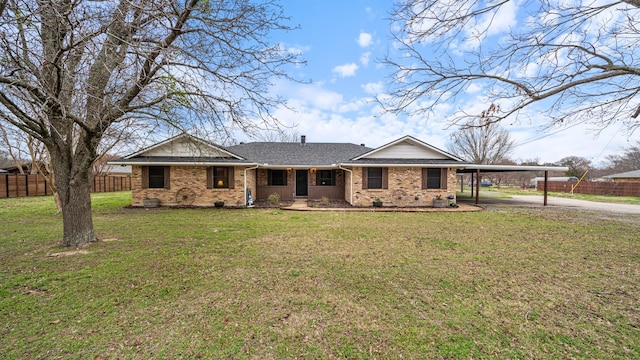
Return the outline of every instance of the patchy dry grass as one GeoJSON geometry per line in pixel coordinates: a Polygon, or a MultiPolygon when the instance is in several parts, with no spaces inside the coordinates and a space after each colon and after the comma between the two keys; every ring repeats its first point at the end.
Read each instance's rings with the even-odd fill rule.
{"type": "Polygon", "coordinates": [[[72,254],[57,246],[62,226],[49,197],[0,200],[0,326],[0,358],[191,358],[328,358],[616,358],[640,358],[640,218],[629,216],[604,218],[594,214],[546,210],[513,209],[472,213],[390,213],[284,212],[279,210],[177,209],[126,209],[128,194],[98,194],[94,198],[94,223],[102,242],[72,254]]]}

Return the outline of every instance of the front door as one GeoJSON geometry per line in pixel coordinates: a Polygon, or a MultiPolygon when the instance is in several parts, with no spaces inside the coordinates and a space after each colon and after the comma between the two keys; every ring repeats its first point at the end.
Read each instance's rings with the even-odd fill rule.
{"type": "Polygon", "coordinates": [[[304,196],[308,196],[308,170],[296,170],[296,196],[302,197],[304,196]]]}

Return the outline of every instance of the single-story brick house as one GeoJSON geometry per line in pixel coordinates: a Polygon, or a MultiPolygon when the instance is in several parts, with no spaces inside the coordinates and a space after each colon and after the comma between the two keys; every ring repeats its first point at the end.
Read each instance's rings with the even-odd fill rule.
{"type": "Polygon", "coordinates": [[[380,199],[385,206],[431,206],[436,197],[456,196],[456,170],[469,164],[455,156],[410,136],[406,136],[374,149],[352,143],[320,143],[306,142],[303,135],[300,142],[255,142],[223,147],[183,133],[110,163],[132,166],[132,206],[144,206],[144,199],[158,199],[160,205],[169,206],[182,205],[213,206],[214,202],[223,201],[226,206],[241,207],[247,205],[250,194],[254,200],[265,200],[270,194],[277,193],[283,201],[298,198],[343,200],[356,207],[370,207],[375,199],[380,199]]]}

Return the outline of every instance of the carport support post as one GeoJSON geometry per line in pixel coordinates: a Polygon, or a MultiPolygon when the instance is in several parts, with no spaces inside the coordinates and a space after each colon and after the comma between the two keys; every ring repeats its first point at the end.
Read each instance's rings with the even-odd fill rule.
{"type": "Polygon", "coordinates": [[[547,187],[548,175],[548,171],[545,170],[544,175],[544,206],[547,206],[547,187]]]}
{"type": "Polygon", "coordinates": [[[470,193],[470,197],[473,198],[474,196],[474,174],[472,173],[470,173],[471,180],[470,193]]]}
{"type": "Polygon", "coordinates": [[[475,203],[478,204],[479,204],[479,198],[480,182],[481,184],[480,177],[480,169],[477,169],[476,172],[476,199],[475,203]]]}

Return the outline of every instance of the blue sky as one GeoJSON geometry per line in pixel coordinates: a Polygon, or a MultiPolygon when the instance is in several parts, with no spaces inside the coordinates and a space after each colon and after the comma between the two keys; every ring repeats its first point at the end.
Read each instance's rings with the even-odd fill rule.
{"type": "MultiPolygon", "coordinates": [[[[280,108],[274,114],[284,125],[293,126],[298,134],[307,136],[307,142],[340,142],[363,143],[370,147],[380,146],[405,135],[411,135],[442,149],[446,149],[450,133],[456,130],[442,118],[414,118],[404,115],[383,114],[373,99],[376,93],[384,92],[386,79],[391,71],[379,64],[378,60],[394,49],[391,42],[388,17],[392,6],[390,1],[336,1],[332,0],[316,1],[283,0],[282,4],[293,25],[299,25],[301,29],[284,34],[274,34],[272,40],[281,43],[290,51],[299,52],[308,64],[292,70],[292,75],[297,78],[311,81],[310,85],[278,82],[273,90],[285,98],[296,111],[280,108]]],[[[624,134],[617,125],[606,129],[597,136],[585,126],[580,125],[560,131],[544,132],[539,128],[542,123],[531,123],[527,120],[514,125],[504,124],[517,144],[511,157],[517,161],[538,158],[543,162],[555,162],[566,156],[581,156],[592,160],[596,165],[603,161],[606,155],[618,152],[638,139],[638,134],[631,138],[624,134]]]]}

